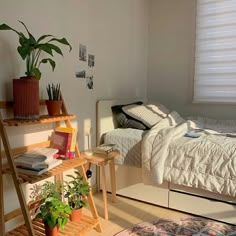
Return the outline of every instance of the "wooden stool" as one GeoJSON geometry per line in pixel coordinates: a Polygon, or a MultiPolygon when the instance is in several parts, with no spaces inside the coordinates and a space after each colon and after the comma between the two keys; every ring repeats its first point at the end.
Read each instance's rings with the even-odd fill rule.
{"type": "Polygon", "coordinates": [[[110,176],[111,182],[112,202],[115,202],[116,200],[116,185],[115,168],[114,159],[120,156],[120,152],[117,150],[115,150],[107,154],[102,154],[92,153],[92,155],[86,155],[86,152],[82,153],[81,152],[81,157],[85,159],[90,163],[94,164],[100,168],[102,180],[102,187],[104,206],[104,217],[107,221],[108,219],[108,212],[107,197],[106,180],[105,171],[105,167],[108,163],[109,164],[110,176]]]}

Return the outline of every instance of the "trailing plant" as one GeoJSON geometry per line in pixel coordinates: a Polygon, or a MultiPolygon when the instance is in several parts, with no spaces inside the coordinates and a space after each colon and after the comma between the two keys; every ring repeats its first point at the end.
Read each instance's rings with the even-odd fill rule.
{"type": "Polygon", "coordinates": [[[84,178],[78,171],[75,171],[76,176],[70,175],[66,175],[72,179],[71,181],[66,182],[64,187],[65,195],[64,197],[68,199],[68,203],[71,209],[74,210],[84,207],[87,205],[86,199],[86,195],[87,197],[90,190],[90,187],[88,183],[84,178]]]}
{"type": "Polygon", "coordinates": [[[19,44],[20,44],[17,48],[17,50],[20,55],[22,59],[26,61],[26,70],[25,75],[28,77],[34,77],[40,80],[41,76],[41,72],[39,68],[40,68],[41,64],[45,64],[49,63],[54,71],[56,64],[54,60],[52,60],[53,54],[54,52],[63,56],[63,54],[61,50],[58,46],[54,44],[54,42],[65,45],[69,46],[70,52],[72,48],[65,38],[58,39],[53,36],[49,34],[41,36],[37,39],[31,34],[25,24],[21,21],[18,21],[23,25],[27,32],[28,36],[14,29],[6,24],[0,24],[0,30],[10,30],[14,32],[18,35],[19,39],[19,44]],[[50,55],[50,57],[41,58],[43,52],[50,55]]]}
{"type": "Polygon", "coordinates": [[[56,84],[55,86],[52,82],[51,86],[50,84],[48,84],[46,90],[47,88],[48,100],[52,100],[56,101],[61,100],[60,91],[60,84],[56,84]]]}
{"type": "Polygon", "coordinates": [[[41,206],[39,207],[40,211],[36,216],[36,218],[41,218],[45,224],[47,224],[51,229],[56,225],[58,225],[59,229],[63,229],[66,224],[68,221],[68,215],[71,214],[71,210],[69,206],[57,198],[51,197],[47,197],[49,198],[44,199],[41,206]]]}

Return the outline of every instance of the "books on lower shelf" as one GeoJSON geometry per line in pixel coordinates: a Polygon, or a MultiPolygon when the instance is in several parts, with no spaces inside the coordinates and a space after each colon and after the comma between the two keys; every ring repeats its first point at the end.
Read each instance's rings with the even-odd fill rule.
{"type": "Polygon", "coordinates": [[[75,128],[65,127],[57,127],[54,132],[52,136],[52,147],[58,149],[58,155],[64,159],[74,158],[75,156],[75,149],[76,143],[77,131],[75,128]]]}
{"type": "Polygon", "coordinates": [[[36,148],[34,149],[26,152],[17,156],[14,160],[16,167],[17,171],[20,173],[35,175],[39,175],[53,168],[62,163],[62,160],[59,160],[54,158],[55,155],[58,151],[58,149],[52,148],[36,148]]]}
{"type": "Polygon", "coordinates": [[[104,144],[100,145],[96,147],[95,147],[92,149],[94,153],[101,154],[107,154],[115,150],[115,144],[104,144]]]}
{"type": "Polygon", "coordinates": [[[22,166],[17,166],[16,168],[19,173],[31,175],[40,175],[44,173],[61,164],[62,162],[62,160],[57,159],[53,159],[49,164],[48,162],[48,167],[46,168],[30,168],[22,166]]]}

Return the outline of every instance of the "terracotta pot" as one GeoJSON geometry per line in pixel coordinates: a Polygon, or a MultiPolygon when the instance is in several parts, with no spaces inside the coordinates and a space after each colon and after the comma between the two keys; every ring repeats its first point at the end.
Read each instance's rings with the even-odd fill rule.
{"type": "Polygon", "coordinates": [[[48,114],[51,116],[55,116],[60,115],[62,103],[61,99],[60,101],[48,100],[44,101],[46,102],[47,110],[48,110],[48,114]]]}
{"type": "Polygon", "coordinates": [[[15,119],[39,119],[39,108],[40,104],[39,95],[39,80],[33,77],[24,77],[20,79],[13,79],[13,100],[14,104],[13,108],[14,114],[15,119]]]}
{"type": "Polygon", "coordinates": [[[45,235],[48,236],[57,236],[58,234],[59,229],[58,231],[58,225],[55,225],[52,229],[45,223],[44,222],[45,231],[45,235]]]}
{"type": "Polygon", "coordinates": [[[70,221],[77,221],[81,219],[82,215],[82,208],[78,208],[80,209],[72,210],[72,213],[70,215],[70,221]]]}

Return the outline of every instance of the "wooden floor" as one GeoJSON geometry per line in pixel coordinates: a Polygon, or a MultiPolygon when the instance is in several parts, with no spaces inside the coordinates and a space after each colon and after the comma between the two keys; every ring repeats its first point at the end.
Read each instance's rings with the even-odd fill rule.
{"type": "Polygon", "coordinates": [[[121,231],[128,228],[137,223],[145,221],[149,221],[154,219],[158,217],[163,218],[186,217],[188,215],[167,209],[151,205],[136,201],[121,197],[117,197],[117,203],[111,203],[111,196],[109,193],[108,195],[109,221],[104,220],[104,216],[102,196],[101,192],[96,194],[95,193],[94,198],[99,216],[101,217],[101,221],[103,232],[99,233],[93,230],[86,235],[91,236],[112,236],[121,231]]]}

